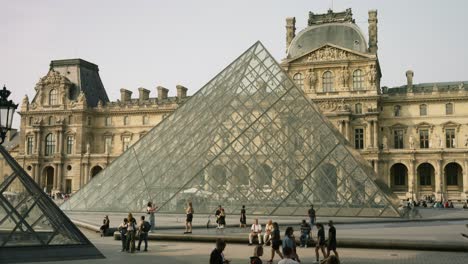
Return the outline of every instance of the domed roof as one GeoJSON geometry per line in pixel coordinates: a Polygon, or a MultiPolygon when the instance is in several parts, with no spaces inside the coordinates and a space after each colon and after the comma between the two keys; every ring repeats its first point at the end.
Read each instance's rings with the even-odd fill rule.
{"type": "Polygon", "coordinates": [[[328,43],[363,53],[367,53],[367,48],[366,41],[358,26],[353,23],[329,23],[310,26],[301,31],[292,41],[288,50],[288,58],[295,58],[303,55],[328,43]]]}

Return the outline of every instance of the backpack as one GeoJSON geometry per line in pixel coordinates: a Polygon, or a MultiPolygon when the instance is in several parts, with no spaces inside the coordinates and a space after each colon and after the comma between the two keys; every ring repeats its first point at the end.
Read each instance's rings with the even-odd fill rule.
{"type": "Polygon", "coordinates": [[[145,221],[143,224],[142,229],[143,232],[147,232],[150,231],[151,225],[149,222],[145,221]]]}

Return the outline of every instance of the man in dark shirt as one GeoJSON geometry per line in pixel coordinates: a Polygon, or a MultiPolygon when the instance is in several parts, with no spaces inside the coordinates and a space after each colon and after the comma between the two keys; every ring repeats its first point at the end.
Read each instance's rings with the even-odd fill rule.
{"type": "Polygon", "coordinates": [[[225,259],[223,253],[224,250],[226,246],[225,240],[218,238],[216,241],[216,248],[211,252],[210,259],[210,264],[226,264],[230,263],[230,261],[225,259]]]}
{"type": "Polygon", "coordinates": [[[313,205],[311,205],[309,211],[308,209],[308,214],[310,221],[310,225],[312,231],[314,224],[315,226],[316,220],[316,213],[314,209],[313,205]]]}
{"type": "Polygon", "coordinates": [[[330,251],[333,251],[336,257],[339,258],[338,252],[336,250],[336,243],[337,245],[336,236],[336,230],[333,224],[333,222],[331,219],[328,224],[329,228],[329,237],[327,249],[327,257],[331,256],[330,255],[330,251]]]}
{"type": "Polygon", "coordinates": [[[317,241],[315,250],[316,254],[316,261],[318,264],[319,260],[319,249],[320,249],[325,259],[327,255],[326,255],[324,247],[325,245],[325,234],[323,225],[319,223],[316,224],[316,225],[318,229],[317,237],[317,241]]]}
{"type": "Polygon", "coordinates": [[[221,211],[222,207],[220,204],[215,212],[215,216],[216,218],[217,228],[219,228],[220,227],[219,218],[221,214],[221,211]]]}

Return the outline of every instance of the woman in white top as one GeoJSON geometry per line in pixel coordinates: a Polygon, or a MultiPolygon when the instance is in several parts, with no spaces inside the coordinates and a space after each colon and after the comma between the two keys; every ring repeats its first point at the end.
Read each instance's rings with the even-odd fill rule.
{"type": "Polygon", "coordinates": [[[271,218],[265,226],[265,231],[264,238],[263,240],[265,244],[269,244],[268,243],[271,238],[271,234],[273,230],[273,224],[271,218]]]}

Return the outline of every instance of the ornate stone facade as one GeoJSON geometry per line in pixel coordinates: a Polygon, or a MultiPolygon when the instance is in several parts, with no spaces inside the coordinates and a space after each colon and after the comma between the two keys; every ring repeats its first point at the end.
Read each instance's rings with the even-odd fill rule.
{"type": "Polygon", "coordinates": [[[149,98],[150,90],[139,88],[139,98],[131,98],[132,92],[121,88],[121,99],[114,102],[109,101],[105,90],[99,77],[97,65],[79,59],[52,61],[50,69],[46,76],[40,79],[35,88],[36,93],[31,102],[26,95],[19,112],[21,116],[19,143],[15,157],[28,173],[48,192],[54,193],[58,192],[72,193],[78,190],[100,171],[105,168],[117,157],[153,127],[185,101],[187,89],[182,86],[177,86],[178,97],[168,97],[168,89],[157,86],[158,98],[149,98]]]}
{"type": "MultiPolygon", "coordinates": [[[[468,82],[461,82],[413,84],[414,72],[406,71],[407,85],[391,88],[381,87],[380,80],[382,75],[377,54],[377,11],[373,10],[369,11],[369,45],[365,52],[356,45],[362,38],[346,39],[356,34],[354,21],[351,17],[351,10],[341,13],[328,12],[322,15],[309,14],[309,25],[298,34],[288,45],[287,56],[281,63],[297,84],[302,87],[306,95],[313,100],[336,127],[374,168],[380,178],[402,199],[411,198],[418,199],[433,195],[437,199],[463,200],[468,198],[468,110],[465,106],[468,102],[468,82]],[[323,33],[328,25],[331,32],[342,32],[343,36],[329,36],[323,33]],[[303,47],[312,47],[307,51],[303,47]],[[313,24],[314,19],[320,21],[313,24]],[[293,54],[303,54],[298,57],[293,54]],[[317,38],[323,39],[322,43],[317,38]]],[[[295,36],[295,31],[287,33],[295,36]]]]}

